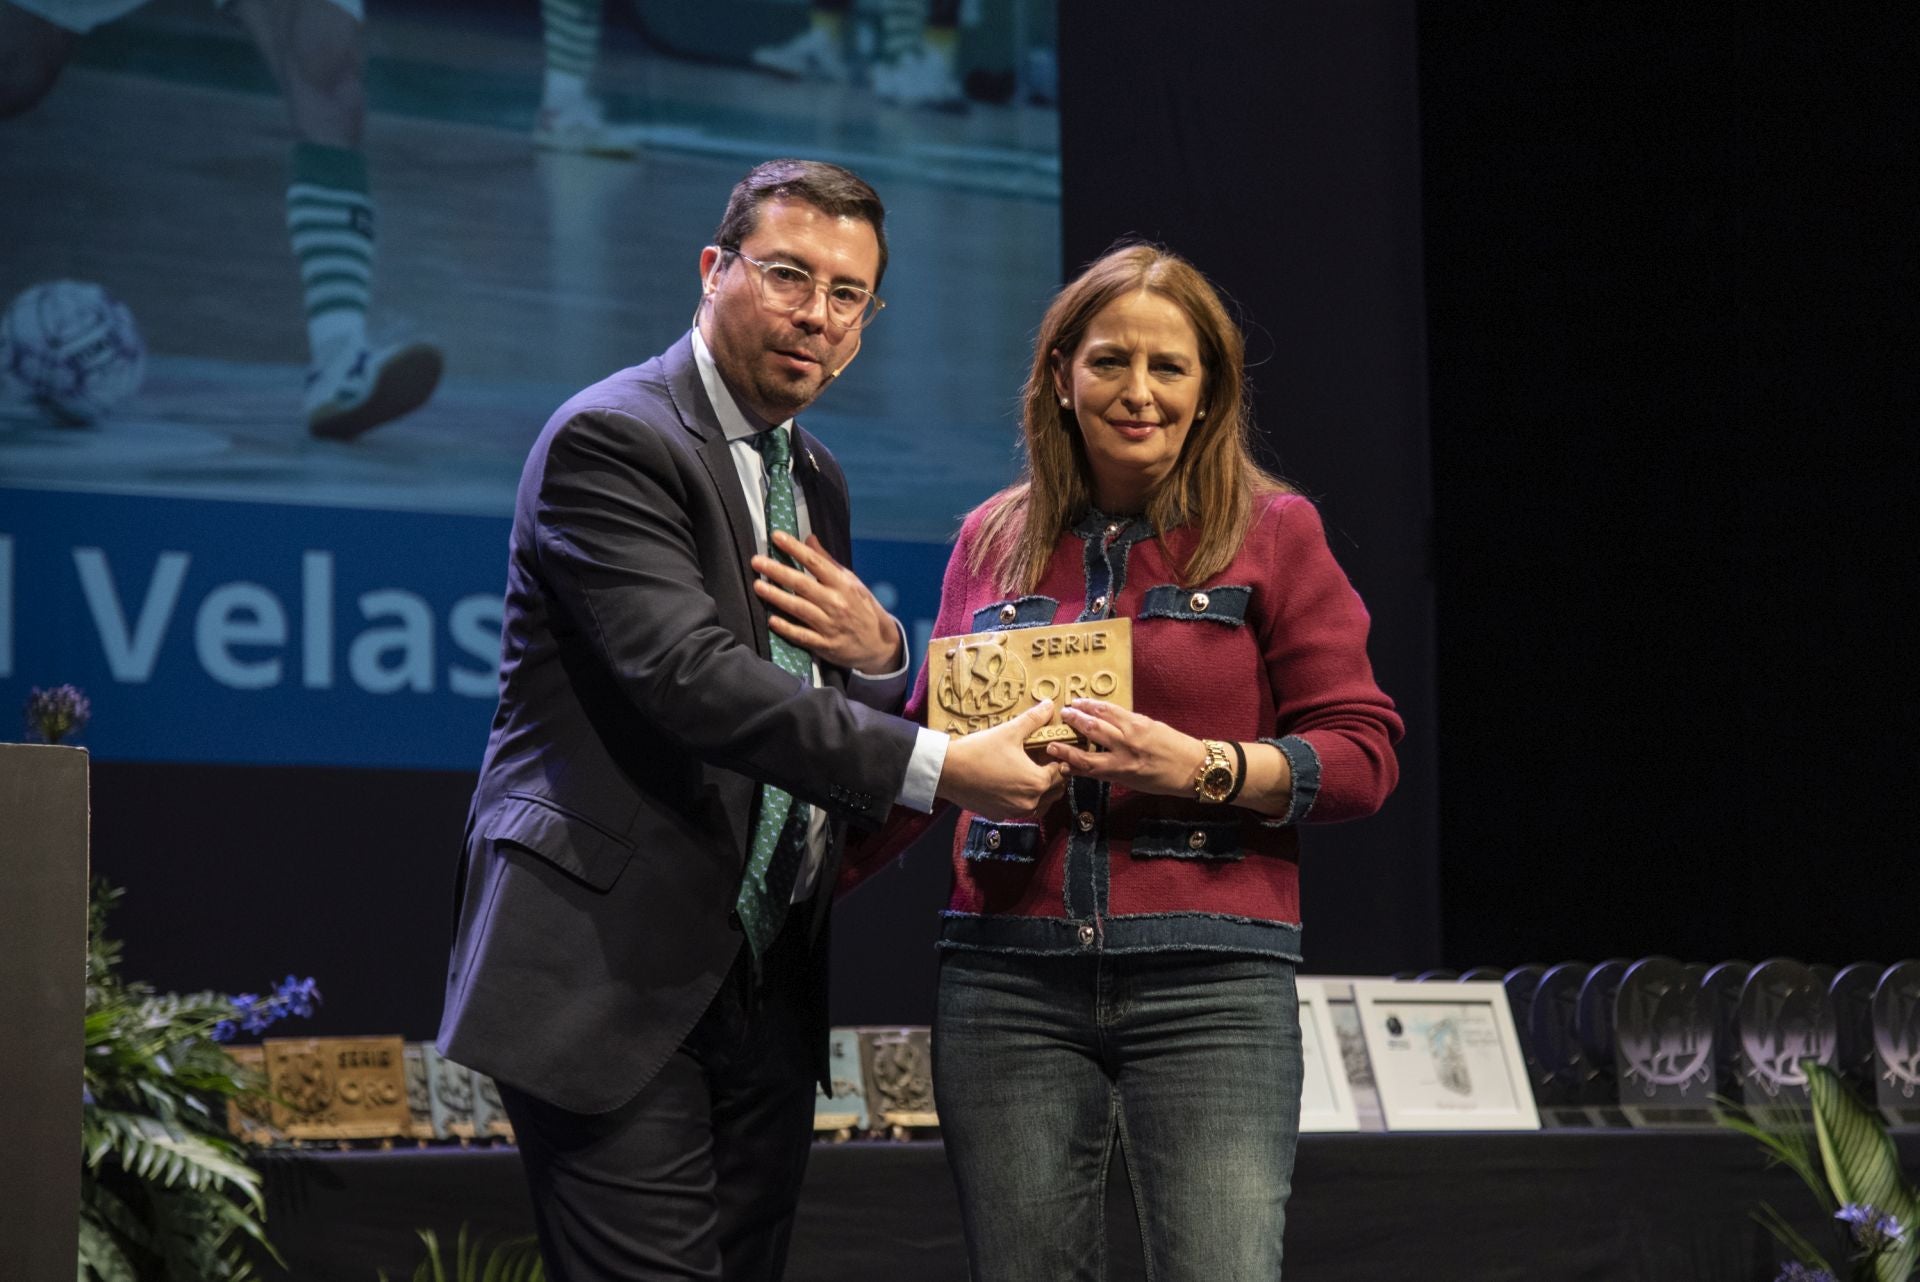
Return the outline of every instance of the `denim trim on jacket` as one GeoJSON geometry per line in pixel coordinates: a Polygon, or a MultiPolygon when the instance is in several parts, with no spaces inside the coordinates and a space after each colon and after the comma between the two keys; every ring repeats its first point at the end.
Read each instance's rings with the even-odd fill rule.
{"type": "Polygon", "coordinates": [[[1067,955],[1202,951],[1277,957],[1294,962],[1301,961],[1301,928],[1299,924],[1201,912],[1177,912],[1083,919],[1027,917],[1008,914],[981,914],[944,910],[939,948],[1028,955],[1067,955]]]}
{"type": "Polygon", "coordinates": [[[1319,754],[1310,742],[1296,735],[1289,735],[1278,739],[1264,738],[1259,742],[1275,746],[1285,755],[1291,768],[1292,782],[1289,809],[1284,815],[1267,821],[1272,827],[1304,823],[1311,811],[1320,786],[1321,768],[1319,754]]]}
{"type": "Polygon", "coordinates": [[[970,821],[961,852],[963,858],[971,860],[986,860],[1030,864],[1036,862],[1042,831],[1036,822],[996,822],[976,815],[970,821]]]}
{"type": "Polygon", "coordinates": [[[1059,603],[1053,598],[1042,595],[1028,595],[990,603],[975,611],[972,617],[972,629],[974,633],[1037,627],[1052,625],[1059,603]],[[1012,618],[1005,617],[1008,610],[1012,610],[1012,618]]]}
{"type": "Polygon", "coordinates": [[[1140,619],[1166,618],[1193,621],[1211,621],[1232,627],[1243,626],[1253,589],[1244,585],[1218,585],[1201,590],[1192,590],[1176,584],[1166,584],[1147,588],[1136,616],[1140,619]]]}

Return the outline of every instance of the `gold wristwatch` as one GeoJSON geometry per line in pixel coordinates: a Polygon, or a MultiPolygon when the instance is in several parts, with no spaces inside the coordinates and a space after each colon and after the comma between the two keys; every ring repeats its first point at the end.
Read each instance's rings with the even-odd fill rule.
{"type": "Polygon", "coordinates": [[[1237,776],[1227,742],[1211,740],[1202,740],[1206,755],[1194,779],[1194,790],[1199,801],[1211,803],[1224,803],[1236,793],[1237,776]]]}

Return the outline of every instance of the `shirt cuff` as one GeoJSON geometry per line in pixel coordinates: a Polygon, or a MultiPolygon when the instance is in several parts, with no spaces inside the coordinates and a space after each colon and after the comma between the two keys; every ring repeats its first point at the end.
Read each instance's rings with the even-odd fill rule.
{"type": "Polygon", "coordinates": [[[900,638],[900,646],[901,662],[894,670],[883,674],[870,674],[852,669],[852,676],[858,679],[875,682],[881,682],[898,679],[907,673],[910,660],[908,640],[904,627],[898,618],[889,614],[890,620],[894,622],[900,638]]]}
{"type": "Polygon", "coordinates": [[[938,783],[941,776],[950,739],[947,733],[916,726],[917,738],[896,804],[924,813],[930,813],[934,808],[938,783]]]}

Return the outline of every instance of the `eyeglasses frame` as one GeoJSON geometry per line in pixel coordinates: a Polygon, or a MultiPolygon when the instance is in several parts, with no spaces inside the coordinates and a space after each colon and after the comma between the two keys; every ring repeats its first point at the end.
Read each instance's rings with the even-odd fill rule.
{"type": "Polygon", "coordinates": [[[826,313],[833,323],[849,331],[862,331],[871,325],[888,304],[872,290],[850,285],[835,285],[821,280],[813,273],[794,264],[775,260],[762,261],[747,255],[736,246],[714,246],[719,252],[737,257],[756,269],[762,302],[770,307],[775,305],[767,291],[766,273],[770,268],[779,267],[801,273],[815,286],[806,303],[797,303],[787,310],[791,313],[811,305],[813,295],[837,288],[853,289],[865,295],[869,303],[862,308],[863,319],[856,326],[834,319],[830,301],[826,313]]]}

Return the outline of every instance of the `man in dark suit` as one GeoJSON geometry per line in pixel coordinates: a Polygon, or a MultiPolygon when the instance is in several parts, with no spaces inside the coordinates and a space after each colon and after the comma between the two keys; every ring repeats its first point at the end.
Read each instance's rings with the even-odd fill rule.
{"type": "Polygon", "coordinates": [[[956,741],[894,717],[906,685],[905,635],[852,572],[846,483],[830,452],[790,420],[846,368],[874,314],[886,259],[883,206],[869,185],[836,165],[774,160],[736,185],[717,235],[699,257],[702,294],[694,329],[663,354],[590,387],[559,408],[530,451],[515,504],[503,640],[501,696],[468,823],[440,1050],[497,1080],[522,1152],[552,1279],[772,1279],[780,1277],[811,1134],[813,1084],[825,1075],[827,915],[846,821],[876,825],[896,803],[930,810],[936,797],[995,814],[1034,813],[1060,785],[1057,767],[1032,762],[1019,745],[1050,709],[956,741]]]}

